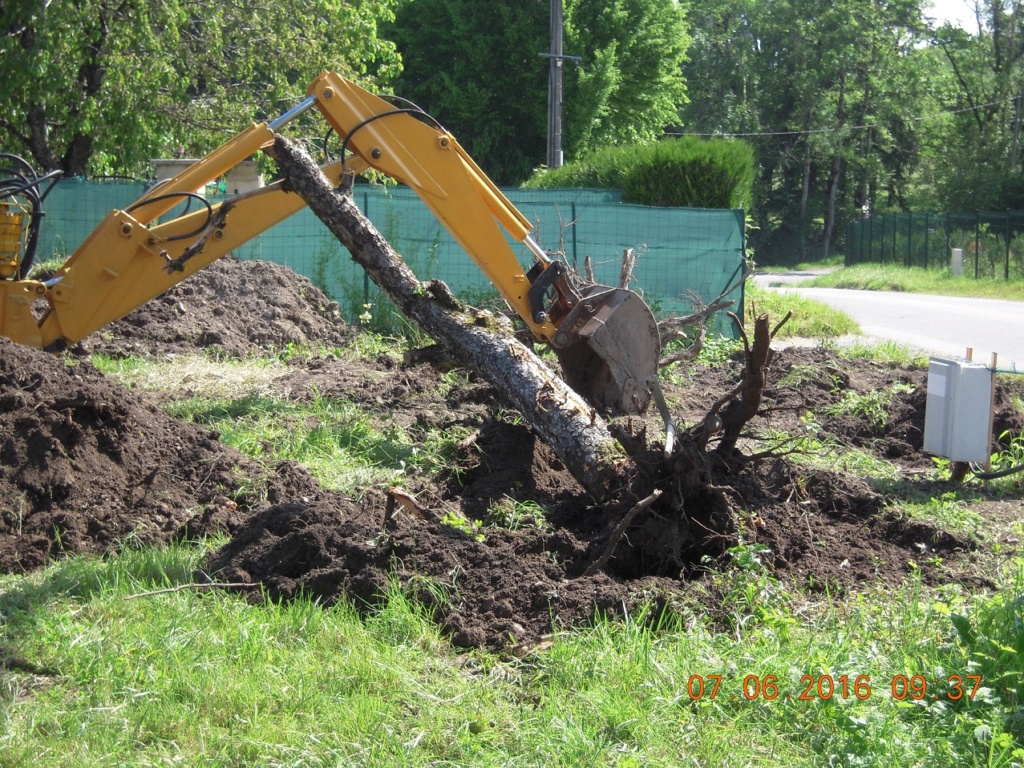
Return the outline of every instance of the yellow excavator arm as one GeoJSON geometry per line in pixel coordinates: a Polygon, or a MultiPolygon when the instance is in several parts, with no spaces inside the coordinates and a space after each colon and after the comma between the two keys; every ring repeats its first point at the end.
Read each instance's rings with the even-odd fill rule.
{"type": "Polygon", "coordinates": [[[0,196],[0,334],[19,343],[50,350],[65,348],[140,306],[306,206],[300,196],[286,191],[280,182],[165,221],[158,221],[196,190],[214,181],[271,143],[276,131],[315,105],[343,141],[343,159],[321,168],[335,184],[346,174],[373,168],[412,188],[499,291],[538,341],[550,344],[559,355],[567,383],[598,407],[616,412],[641,412],[650,400],[646,380],[656,372],[660,347],[654,318],[646,304],[632,291],[581,282],[562,262],[549,257],[531,236],[531,226],[447,131],[415,106],[383,100],[333,72],[324,73],[310,84],[306,101],[272,121],[253,125],[170,180],[153,188],[126,209],[112,211],[52,277],[39,281],[24,276],[25,269],[4,269],[4,254],[10,252],[16,195],[0,196]],[[505,234],[529,249],[534,263],[524,271],[505,234]]]}

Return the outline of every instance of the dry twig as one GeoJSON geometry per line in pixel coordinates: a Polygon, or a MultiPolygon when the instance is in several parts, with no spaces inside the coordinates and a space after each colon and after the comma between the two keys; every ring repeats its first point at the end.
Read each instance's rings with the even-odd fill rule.
{"type": "Polygon", "coordinates": [[[204,582],[200,583],[190,583],[178,585],[174,587],[167,588],[128,595],[124,599],[129,600],[162,594],[173,593],[190,589],[231,588],[257,588],[261,586],[259,583],[237,582],[204,582]]]}

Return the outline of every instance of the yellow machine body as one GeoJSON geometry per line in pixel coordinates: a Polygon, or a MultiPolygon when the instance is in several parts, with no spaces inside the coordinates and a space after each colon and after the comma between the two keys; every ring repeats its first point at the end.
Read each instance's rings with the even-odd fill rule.
{"type": "MultiPolygon", "coordinates": [[[[532,239],[530,225],[448,132],[328,71],[310,84],[308,106],[316,106],[343,140],[350,155],[321,169],[337,184],[345,173],[359,173],[371,167],[411,187],[495,286],[538,341],[549,343],[558,350],[570,384],[599,407],[619,412],[642,411],[649,402],[645,379],[655,373],[660,349],[653,315],[639,296],[624,289],[580,284],[559,262],[550,259],[532,239]],[[506,239],[505,232],[531,250],[535,264],[525,271],[506,239]]],[[[161,221],[188,193],[213,182],[269,144],[286,115],[271,123],[254,124],[168,181],[153,188],[125,210],[113,210],[53,276],[44,281],[17,278],[21,230],[18,210],[0,207],[0,334],[21,344],[53,350],[72,344],[142,305],[306,206],[302,199],[278,183],[227,199],[209,211],[204,209],[161,221]]]]}

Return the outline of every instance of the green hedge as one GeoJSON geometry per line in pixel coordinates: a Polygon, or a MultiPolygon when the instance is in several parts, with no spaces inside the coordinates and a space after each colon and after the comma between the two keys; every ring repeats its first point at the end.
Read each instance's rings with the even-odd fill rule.
{"type": "Polygon", "coordinates": [[[622,191],[624,202],[663,207],[729,208],[749,209],[754,175],[754,156],[752,147],[747,142],[720,139],[704,140],[693,137],[682,137],[652,144],[605,148],[561,168],[541,171],[522,186],[529,188],[614,188],[622,191]]]}

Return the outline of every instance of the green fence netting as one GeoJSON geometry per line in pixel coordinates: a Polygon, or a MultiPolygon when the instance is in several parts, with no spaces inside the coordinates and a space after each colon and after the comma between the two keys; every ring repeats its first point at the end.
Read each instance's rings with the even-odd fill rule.
{"type": "Polygon", "coordinates": [[[1024,211],[979,211],[972,213],[893,213],[852,222],[847,227],[845,263],[851,265],[865,263],[897,264],[902,266],[941,269],[950,268],[953,249],[960,249],[963,260],[963,274],[974,277],[1013,280],[1024,279],[1024,211]]]}
{"type": "MultiPolygon", "coordinates": [[[[622,253],[629,248],[639,255],[631,287],[639,291],[658,314],[687,314],[693,309],[692,293],[708,303],[737,282],[744,269],[743,211],[659,208],[622,204],[615,192],[579,190],[548,191],[506,189],[502,190],[535,226],[537,238],[544,248],[564,252],[567,263],[581,270],[588,257],[598,282],[618,283],[622,253]]],[[[357,204],[421,279],[440,278],[465,299],[476,302],[495,294],[489,282],[409,188],[357,185],[353,194],[357,204]]],[[[363,303],[375,301],[378,294],[340,244],[308,210],[302,211],[234,251],[237,258],[266,260],[280,263],[307,277],[338,301],[350,321],[358,315],[363,303]]],[[[41,234],[40,258],[69,256],[109,211],[128,206],[145,191],[142,183],[85,181],[61,181],[47,199],[47,214],[41,234]]],[[[719,318],[716,330],[731,338],[736,332],[727,318],[719,318]]],[[[512,243],[523,264],[528,266],[533,259],[525,247],[512,243]]],[[[741,310],[744,290],[740,286],[729,296],[741,310]]]]}

